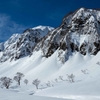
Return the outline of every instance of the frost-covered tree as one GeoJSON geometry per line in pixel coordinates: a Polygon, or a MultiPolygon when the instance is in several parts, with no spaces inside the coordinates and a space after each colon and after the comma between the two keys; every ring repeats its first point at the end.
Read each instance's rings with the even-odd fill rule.
{"type": "Polygon", "coordinates": [[[85,74],[89,74],[87,69],[83,70],[80,71],[85,74]]]}
{"type": "Polygon", "coordinates": [[[38,79],[34,79],[36,80],[33,80],[32,84],[36,86],[37,90],[40,83],[40,80],[38,79]]]}
{"type": "Polygon", "coordinates": [[[21,82],[22,77],[24,77],[24,74],[20,72],[17,72],[15,77],[14,75],[14,80],[19,83],[17,84],[20,85],[20,80],[21,82]]]}
{"type": "Polygon", "coordinates": [[[24,82],[27,86],[28,83],[28,80],[26,79],[25,78],[24,82]]]}
{"type": "Polygon", "coordinates": [[[59,79],[63,81],[64,81],[63,78],[63,76],[59,76],[59,79]]]}
{"type": "Polygon", "coordinates": [[[50,87],[51,85],[52,84],[48,81],[49,82],[45,83],[47,87],[50,87]]]}
{"type": "Polygon", "coordinates": [[[100,62],[95,63],[100,66],[100,62]]]}
{"type": "Polygon", "coordinates": [[[0,80],[1,85],[5,87],[7,88],[5,89],[9,89],[10,84],[11,86],[12,80],[12,79],[8,77],[1,77],[0,80]]]}
{"type": "Polygon", "coordinates": [[[75,75],[72,74],[70,75],[67,74],[67,76],[69,80],[69,82],[73,83],[74,81],[75,75]]]}
{"type": "Polygon", "coordinates": [[[58,82],[58,79],[56,77],[55,81],[58,82]]]}

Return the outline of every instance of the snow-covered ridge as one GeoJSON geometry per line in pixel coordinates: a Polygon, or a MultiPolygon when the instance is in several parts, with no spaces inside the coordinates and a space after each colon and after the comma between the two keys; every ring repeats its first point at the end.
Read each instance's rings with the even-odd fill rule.
{"type": "Polygon", "coordinates": [[[47,30],[51,31],[55,28],[48,26],[44,26],[40,25],[31,29],[35,30],[38,29],[42,30],[49,29],[47,30]]]}
{"type": "Polygon", "coordinates": [[[21,57],[31,55],[33,51],[33,49],[37,42],[39,42],[41,39],[43,37],[49,32],[54,29],[54,28],[47,26],[38,26],[34,28],[30,28],[24,31],[23,34],[14,34],[5,42],[0,44],[0,49],[3,53],[1,58],[0,59],[1,62],[3,62],[9,59],[9,60],[18,59],[21,57]]]}
{"type": "Polygon", "coordinates": [[[37,45],[36,49],[41,47],[43,52],[43,54],[45,57],[49,57],[50,56],[58,49],[59,51],[58,56],[59,54],[60,59],[63,59],[63,62],[67,60],[70,54],[71,56],[72,52],[79,52],[83,55],[89,54],[88,53],[92,55],[96,55],[100,50],[100,12],[99,10],[95,10],[89,9],[81,8],[76,11],[68,15],[64,18],[62,23],[61,26],[55,29],[48,34],[46,38],[39,43],[37,45]]]}

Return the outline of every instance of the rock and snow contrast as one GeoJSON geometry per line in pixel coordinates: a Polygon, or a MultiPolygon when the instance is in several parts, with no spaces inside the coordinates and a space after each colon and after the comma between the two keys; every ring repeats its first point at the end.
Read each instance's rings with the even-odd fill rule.
{"type": "Polygon", "coordinates": [[[15,76],[17,72],[20,72],[24,74],[24,76],[21,81],[21,85],[20,86],[16,85],[16,83],[13,79],[13,83],[10,85],[9,90],[6,90],[2,83],[2,79],[1,81],[0,96],[0,100],[27,100],[31,99],[38,100],[100,100],[100,58],[100,11],[91,9],[80,8],[74,12],[67,15],[63,18],[62,24],[58,27],[54,29],[54,28],[47,26],[40,26],[33,28],[28,29],[26,30],[21,34],[15,34],[10,37],[6,42],[2,43],[0,43],[0,77],[10,77],[12,80],[14,76],[15,76]],[[38,87],[39,89],[36,90],[35,86],[31,83],[36,79],[38,79],[40,83],[38,87]],[[26,85],[24,83],[24,79],[26,79],[30,82],[26,85]],[[10,97],[9,95],[14,95],[10,97]]]}
{"type": "Polygon", "coordinates": [[[2,52],[3,50],[3,54],[1,58],[0,59],[1,62],[3,62],[9,59],[11,60],[21,58],[19,57],[29,56],[27,55],[32,55],[34,47],[36,44],[37,43],[50,31],[54,29],[52,27],[44,26],[38,26],[38,27],[27,29],[22,33],[24,34],[13,34],[7,41],[2,44],[1,42],[0,47],[2,52]]]}

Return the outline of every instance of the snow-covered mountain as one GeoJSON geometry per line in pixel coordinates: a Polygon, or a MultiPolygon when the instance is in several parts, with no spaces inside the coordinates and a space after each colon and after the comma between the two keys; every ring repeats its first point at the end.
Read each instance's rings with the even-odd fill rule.
{"type": "Polygon", "coordinates": [[[1,51],[3,52],[2,57],[0,59],[1,62],[3,62],[9,59],[11,60],[15,59],[15,60],[20,58],[21,57],[25,56],[32,55],[34,47],[41,39],[42,38],[50,31],[54,29],[54,28],[47,26],[38,26],[36,27],[27,29],[22,33],[24,34],[14,34],[5,42],[0,44],[1,51]]]}
{"type": "Polygon", "coordinates": [[[3,63],[0,63],[0,77],[5,76],[7,76],[13,78],[13,77],[16,73],[17,72],[21,72],[25,75],[24,79],[28,79],[29,81],[29,86],[27,89],[23,89],[23,86],[20,90],[22,94],[23,93],[25,94],[30,92],[28,91],[33,91],[31,86],[33,79],[37,78],[41,81],[40,88],[42,87],[45,89],[37,91],[34,95],[41,96],[48,96],[52,97],[72,99],[81,100],[100,100],[100,67],[100,59],[99,61],[100,55],[100,11],[91,9],[80,8],[74,12],[67,15],[64,18],[61,25],[55,29],[50,27],[42,26],[40,26],[33,28],[28,29],[23,32],[23,34],[14,34],[10,39],[5,42],[0,44],[1,51],[0,54],[0,61],[3,63]],[[73,74],[74,76],[74,81],[72,85],[69,80],[68,75],[70,75],[73,74]],[[52,87],[47,88],[45,87],[45,83],[49,82],[52,87]]]}
{"type": "Polygon", "coordinates": [[[0,52],[4,50],[4,43],[0,43],[0,52]]]}
{"type": "Polygon", "coordinates": [[[83,55],[89,54],[88,53],[92,55],[96,55],[100,50],[100,11],[89,9],[81,8],[76,11],[66,16],[65,17],[62,22],[61,26],[50,32],[45,39],[44,39],[39,43],[38,43],[36,48],[42,48],[43,53],[45,57],[49,57],[50,56],[58,49],[58,58],[63,60],[63,62],[67,60],[69,56],[70,55],[74,52],[76,51],[81,53],[83,55]]]}
{"type": "Polygon", "coordinates": [[[21,57],[29,55],[32,55],[33,51],[36,51],[42,49],[43,56],[47,57],[51,56],[58,48],[58,59],[61,59],[63,63],[68,59],[69,55],[76,51],[82,53],[80,54],[85,55],[88,53],[92,55],[96,55],[100,49],[100,11],[96,10],[81,8],[76,11],[65,16],[63,20],[61,25],[57,28],[53,30],[54,29],[50,27],[40,26],[33,28],[32,28],[25,30],[23,34],[14,34],[9,40],[4,43],[4,47],[2,46],[4,49],[2,58],[0,60],[1,62],[5,61],[9,59],[18,59],[21,57]]]}

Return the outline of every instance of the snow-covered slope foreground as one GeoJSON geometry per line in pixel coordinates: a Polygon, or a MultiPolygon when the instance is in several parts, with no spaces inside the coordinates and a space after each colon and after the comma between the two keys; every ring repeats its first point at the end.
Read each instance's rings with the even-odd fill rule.
{"type": "MultiPolygon", "coordinates": [[[[14,81],[11,85],[9,90],[7,91],[2,89],[0,90],[3,94],[5,92],[13,94],[16,98],[15,93],[19,95],[20,96],[24,94],[28,95],[31,98],[29,95],[32,94],[32,98],[36,100],[41,99],[53,100],[53,98],[36,97],[36,96],[40,96],[71,99],[80,100],[100,100],[100,58],[100,10],[96,10],[81,8],[76,11],[65,16],[61,25],[55,29],[52,28],[47,26],[40,26],[33,28],[28,29],[23,32],[23,34],[15,34],[11,37],[6,42],[2,43],[0,43],[0,77],[4,77],[5,76],[9,77],[13,79],[17,72],[21,72],[25,75],[21,81],[21,85],[20,88],[16,86],[16,82],[14,81]],[[39,89],[37,90],[36,90],[34,85],[32,84],[33,80],[38,78],[41,81],[39,85],[39,89]],[[23,81],[24,79],[28,79],[29,81],[28,85],[26,86],[23,81]],[[18,93],[14,92],[18,90],[18,93]]],[[[16,100],[20,100],[19,96],[16,100]]],[[[27,99],[29,97],[24,97],[27,99]]],[[[2,96],[0,95],[1,96],[0,100],[1,100],[2,96]]]]}
{"type": "Polygon", "coordinates": [[[62,98],[76,100],[100,100],[100,90],[95,82],[93,83],[84,83],[84,81],[81,85],[80,83],[69,84],[65,82],[61,83],[56,84],[56,86],[52,88],[44,89],[46,90],[39,91],[36,93],[34,94],[37,96],[42,96],[51,97],[62,98]]]}
{"type": "MultiPolygon", "coordinates": [[[[70,56],[68,61],[64,64],[60,64],[60,62],[55,58],[57,58],[56,54],[57,52],[54,53],[51,57],[47,58],[42,58],[41,52],[39,51],[40,52],[36,52],[29,58],[25,57],[16,61],[10,62],[9,61],[0,64],[0,77],[4,76],[8,76],[12,78],[15,76],[16,72],[20,72],[24,73],[25,77],[23,78],[27,78],[29,81],[29,85],[31,85],[33,80],[37,78],[42,81],[41,82],[38,88],[41,88],[41,84],[43,89],[37,90],[39,91],[35,93],[35,95],[42,96],[56,97],[60,98],[64,98],[80,100],[100,100],[100,76],[100,67],[99,62],[100,60],[97,58],[100,58],[100,54],[99,52],[96,56],[92,56],[88,55],[84,56],[77,52],[70,56]],[[67,74],[70,75],[70,74],[74,74],[75,76],[73,84],[72,82],[71,84],[68,80],[67,74]],[[46,87],[46,82],[47,84],[49,80],[50,82],[50,86],[52,87],[46,87]],[[59,76],[62,76],[63,78],[63,82],[60,78],[59,80],[59,76]],[[55,81],[56,77],[58,80],[58,82],[55,81]]],[[[31,88],[34,92],[34,86],[31,86],[31,88]]],[[[23,88],[23,80],[21,83],[23,88]]],[[[24,91],[28,91],[26,88],[24,91]]]]}
{"type": "MultiPolygon", "coordinates": [[[[50,97],[36,96],[25,94],[19,93],[13,90],[8,91],[6,90],[0,90],[0,100],[66,100],[64,99],[54,98],[50,97]]],[[[68,100],[70,100],[69,98],[68,100]]]]}

